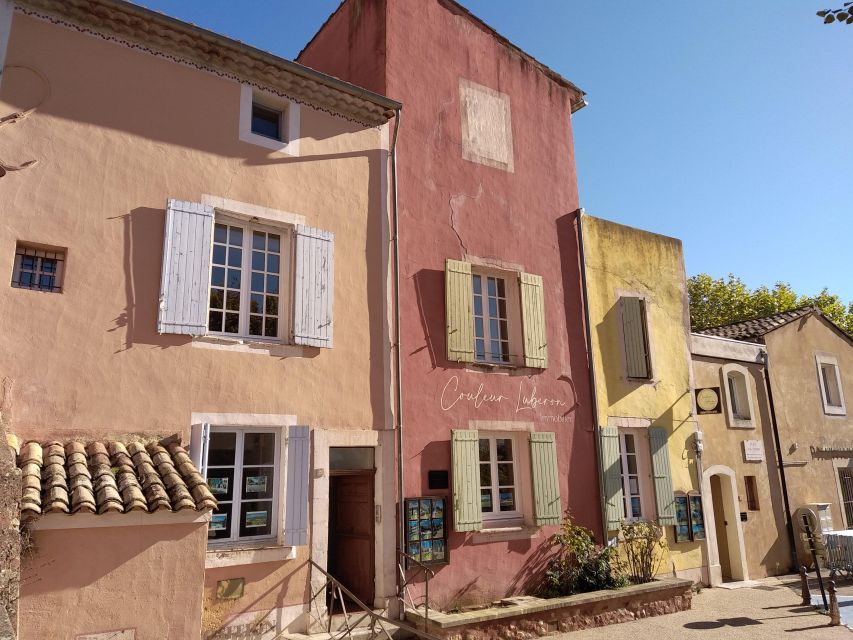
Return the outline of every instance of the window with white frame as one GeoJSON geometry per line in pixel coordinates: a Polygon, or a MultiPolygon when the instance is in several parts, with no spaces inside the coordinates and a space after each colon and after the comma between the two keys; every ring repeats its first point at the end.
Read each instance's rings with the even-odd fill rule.
{"type": "Polygon", "coordinates": [[[844,399],[841,374],[836,357],[828,354],[816,354],[816,361],[821,397],[825,414],[833,415],[846,415],[846,407],[844,399]]]}
{"type": "Polygon", "coordinates": [[[238,221],[218,216],[214,227],[211,269],[208,328],[211,333],[228,334],[253,338],[279,340],[288,333],[287,324],[289,268],[291,231],[286,228],[272,228],[238,221]]]}
{"type": "Polygon", "coordinates": [[[631,521],[646,517],[643,508],[644,498],[642,494],[641,467],[641,462],[635,434],[626,432],[619,432],[619,441],[620,469],[625,505],[625,519],[631,521]]]}
{"type": "Polygon", "coordinates": [[[481,430],[479,440],[479,470],[481,507],[483,520],[513,519],[522,517],[518,479],[519,450],[511,434],[486,435],[481,430]]]}
{"type": "Polygon", "coordinates": [[[58,293],[62,291],[62,281],[65,258],[64,250],[56,248],[47,249],[22,243],[17,243],[14,264],[12,282],[12,287],[58,293]]]}
{"type": "Polygon", "coordinates": [[[211,490],[218,502],[218,508],[212,514],[208,529],[208,539],[218,543],[275,538],[278,532],[280,446],[281,430],[276,428],[265,428],[211,426],[207,451],[206,479],[211,490]]]}
{"type": "Polygon", "coordinates": [[[472,273],[475,352],[475,359],[480,362],[501,363],[508,363],[510,358],[506,281],[501,277],[476,273],[472,273]]]}
{"type": "Polygon", "coordinates": [[[721,367],[721,380],[723,387],[722,392],[725,398],[725,407],[726,417],[729,427],[750,429],[755,428],[753,403],[749,370],[741,365],[730,363],[721,367]]]}
{"type": "Polygon", "coordinates": [[[239,140],[289,155],[299,156],[300,105],[284,97],[245,84],[241,85],[240,108],[239,140]]]}

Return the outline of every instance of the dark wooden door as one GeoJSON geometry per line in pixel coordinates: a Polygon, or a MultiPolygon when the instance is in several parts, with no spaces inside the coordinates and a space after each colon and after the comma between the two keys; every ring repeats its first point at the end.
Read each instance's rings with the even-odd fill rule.
{"type": "Polygon", "coordinates": [[[374,519],[373,515],[374,471],[364,472],[351,472],[330,476],[329,568],[329,572],[363,602],[372,608],[374,596],[374,519]]]}

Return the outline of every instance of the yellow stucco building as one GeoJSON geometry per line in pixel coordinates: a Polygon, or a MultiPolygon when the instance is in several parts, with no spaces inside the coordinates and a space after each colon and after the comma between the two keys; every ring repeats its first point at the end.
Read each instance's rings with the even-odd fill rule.
{"type": "Polygon", "coordinates": [[[581,219],[583,261],[599,441],[601,483],[605,528],[612,538],[624,520],[642,519],[658,521],[664,528],[669,550],[659,572],[706,581],[705,533],[700,489],[701,463],[697,466],[694,412],[689,354],[689,312],[681,241],[585,215],[581,219]]]}

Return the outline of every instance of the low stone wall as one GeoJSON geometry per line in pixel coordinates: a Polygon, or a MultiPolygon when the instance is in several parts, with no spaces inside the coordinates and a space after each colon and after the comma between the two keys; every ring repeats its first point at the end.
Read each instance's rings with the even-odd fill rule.
{"type": "MultiPolygon", "coordinates": [[[[525,640],[558,632],[566,632],[630,621],[636,619],[688,610],[692,600],[692,581],[676,578],[664,578],[647,584],[635,585],[612,591],[600,591],[553,599],[526,597],[511,599],[515,604],[456,614],[430,612],[427,628],[431,633],[449,640],[525,640]]],[[[406,617],[412,623],[422,629],[425,621],[422,611],[408,611],[406,617]]]]}

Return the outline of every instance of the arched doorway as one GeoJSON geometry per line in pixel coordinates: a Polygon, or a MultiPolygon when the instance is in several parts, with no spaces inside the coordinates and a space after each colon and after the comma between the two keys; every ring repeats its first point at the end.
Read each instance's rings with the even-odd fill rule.
{"type": "Polygon", "coordinates": [[[710,500],[710,505],[706,504],[705,512],[709,560],[710,580],[712,586],[726,582],[748,580],[744,542],[739,514],[736,483],[734,473],[730,468],[720,465],[715,465],[706,470],[703,479],[703,491],[706,500],[710,500]]]}

